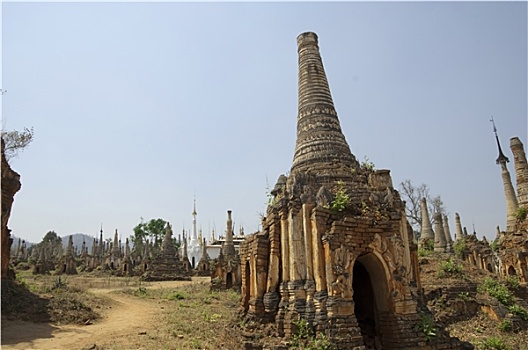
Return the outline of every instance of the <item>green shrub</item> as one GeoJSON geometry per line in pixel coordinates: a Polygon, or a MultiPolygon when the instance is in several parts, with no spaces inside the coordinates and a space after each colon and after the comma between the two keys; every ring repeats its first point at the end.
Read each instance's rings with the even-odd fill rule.
{"type": "Polygon", "coordinates": [[[456,257],[461,258],[463,257],[465,249],[466,248],[465,241],[464,239],[460,239],[455,242],[453,246],[454,252],[456,257]]]}
{"type": "Polygon", "coordinates": [[[498,251],[499,245],[499,240],[497,237],[495,240],[490,243],[490,249],[494,252],[498,251]]]}
{"type": "Polygon", "coordinates": [[[332,203],[330,205],[330,209],[334,211],[340,212],[344,211],[347,206],[349,205],[350,199],[349,195],[346,192],[343,181],[339,181],[338,180],[336,189],[332,203]]]}
{"type": "Polygon", "coordinates": [[[505,278],[505,283],[510,290],[517,290],[519,287],[519,281],[518,277],[514,276],[509,276],[505,278]]]}
{"type": "Polygon", "coordinates": [[[508,319],[504,319],[499,325],[499,330],[503,332],[511,332],[513,329],[512,322],[508,319]]]}
{"type": "Polygon", "coordinates": [[[456,263],[452,257],[451,257],[446,261],[442,263],[441,262],[440,269],[441,269],[438,274],[438,277],[444,277],[447,275],[460,275],[462,272],[462,265],[456,263]]]}
{"type": "Polygon", "coordinates": [[[415,330],[418,331],[422,332],[427,339],[428,340],[433,338],[437,336],[437,330],[434,324],[434,322],[432,318],[428,315],[426,315],[422,314],[421,316],[420,314],[420,320],[415,326],[415,330]]]}
{"type": "Polygon", "coordinates": [[[527,321],[528,321],[528,310],[527,310],[520,306],[516,304],[509,306],[508,309],[512,314],[519,316],[522,320],[527,321]]]}
{"type": "Polygon", "coordinates": [[[421,257],[425,257],[431,255],[432,251],[427,249],[421,248],[422,247],[418,248],[418,256],[421,257]]]}
{"type": "Polygon", "coordinates": [[[512,350],[512,348],[506,345],[502,339],[501,338],[493,337],[494,336],[486,338],[482,341],[480,345],[481,345],[482,349],[487,350],[512,350]]]}
{"type": "Polygon", "coordinates": [[[495,298],[501,303],[506,306],[509,306],[513,304],[513,296],[509,289],[503,284],[489,277],[484,280],[482,287],[481,287],[486,293],[495,298]]]}

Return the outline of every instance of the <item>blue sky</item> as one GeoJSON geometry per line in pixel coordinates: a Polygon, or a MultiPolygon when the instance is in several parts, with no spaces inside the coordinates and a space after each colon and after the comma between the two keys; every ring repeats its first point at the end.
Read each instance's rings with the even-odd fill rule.
{"type": "Polygon", "coordinates": [[[404,179],[429,185],[432,195],[442,195],[454,234],[454,212],[458,212],[470,232],[474,224],[479,235],[494,238],[496,225],[505,226],[505,202],[490,116],[494,116],[504,151],[511,160],[509,170],[515,172],[508,139],[517,135],[527,144],[527,3],[457,2],[219,3],[28,3],[2,2],[2,88],[8,92],[2,97],[2,123],[6,130],[34,127],[35,141],[10,164],[21,174],[22,189],[16,196],[9,225],[15,235],[37,243],[51,229],[62,235],[74,233],[97,234],[102,223],[107,238],[117,229],[126,238],[141,219],[162,218],[171,222],[176,233],[191,227],[193,199],[196,195],[198,225],[207,237],[212,229],[223,233],[228,209],[232,210],[237,231],[242,224],[248,234],[257,230],[265,208],[267,180],[272,188],[279,175],[290,170],[295,144],[297,108],[297,35],[305,31],[317,32],[325,69],[345,137],[358,160],[368,157],[378,168],[390,169],[395,187],[404,179]]]}

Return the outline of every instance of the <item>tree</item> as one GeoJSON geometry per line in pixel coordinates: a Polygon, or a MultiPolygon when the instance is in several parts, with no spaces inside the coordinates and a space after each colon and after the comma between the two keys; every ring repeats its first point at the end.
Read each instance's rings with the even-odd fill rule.
{"type": "Polygon", "coordinates": [[[45,249],[48,257],[54,254],[58,255],[62,254],[63,249],[62,246],[62,239],[56,232],[52,230],[47,232],[40,243],[37,246],[41,249],[45,249]]]}
{"type": "Polygon", "coordinates": [[[2,131],[1,136],[5,143],[5,155],[7,161],[17,156],[19,152],[23,151],[34,139],[34,133],[33,128],[24,128],[24,131],[2,131]]]}
{"type": "Polygon", "coordinates": [[[142,217],[140,223],[133,228],[134,234],[132,240],[135,247],[143,247],[145,242],[147,238],[154,244],[160,244],[164,238],[167,221],[160,218],[156,219],[152,219],[148,222],[144,222],[142,217]]]}
{"type": "Polygon", "coordinates": [[[49,243],[52,245],[57,243],[62,244],[62,239],[60,236],[59,237],[55,231],[48,231],[41,241],[41,243],[49,243]]]}
{"type": "Polygon", "coordinates": [[[434,214],[438,212],[442,214],[446,214],[444,203],[439,195],[434,197],[430,196],[430,189],[425,183],[418,186],[413,185],[410,179],[405,179],[400,184],[400,190],[402,198],[406,203],[406,215],[411,225],[416,232],[421,232],[422,215],[421,210],[421,202],[422,198],[426,198],[429,215],[431,222],[431,226],[434,216],[434,214]]]}

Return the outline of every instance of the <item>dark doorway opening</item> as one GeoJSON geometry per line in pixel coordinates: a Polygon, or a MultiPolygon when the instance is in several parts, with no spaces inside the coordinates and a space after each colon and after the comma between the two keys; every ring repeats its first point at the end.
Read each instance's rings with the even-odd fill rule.
{"type": "Polygon", "coordinates": [[[233,281],[232,280],[232,273],[230,272],[228,272],[226,276],[226,288],[228,289],[232,288],[233,281]]]}
{"type": "Polygon", "coordinates": [[[249,301],[251,294],[251,276],[250,265],[249,260],[247,263],[246,261],[245,272],[245,285],[244,306],[244,311],[247,312],[249,308],[249,301]]]}
{"type": "Polygon", "coordinates": [[[513,276],[517,275],[516,274],[515,268],[512,266],[511,265],[508,269],[508,275],[513,276]]]}
{"type": "Polygon", "coordinates": [[[195,257],[192,257],[192,267],[194,270],[195,266],[195,257]]]}
{"type": "Polygon", "coordinates": [[[493,272],[493,269],[491,264],[489,263],[488,262],[486,267],[489,272],[493,272]]]}
{"type": "Polygon", "coordinates": [[[355,313],[361,332],[366,349],[379,349],[380,343],[378,328],[378,317],[375,297],[370,274],[362,263],[358,261],[355,262],[353,270],[353,289],[354,293],[353,298],[355,306],[355,313]]]}

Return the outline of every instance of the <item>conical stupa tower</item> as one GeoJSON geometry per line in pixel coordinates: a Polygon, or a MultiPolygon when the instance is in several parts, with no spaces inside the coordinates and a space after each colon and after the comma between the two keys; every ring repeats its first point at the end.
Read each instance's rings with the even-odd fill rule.
{"type": "Polygon", "coordinates": [[[514,161],[516,176],[517,191],[517,195],[518,205],[528,207],[528,165],[526,155],[523,144],[518,137],[514,137],[510,139],[510,147],[512,152],[514,156],[514,161]]]}
{"type": "Polygon", "coordinates": [[[306,172],[314,174],[318,177],[326,177],[330,175],[336,179],[349,180],[352,175],[351,168],[357,167],[358,163],[351,151],[342,132],[337,114],[334,106],[319,50],[318,38],[315,33],[308,32],[301,34],[297,37],[298,51],[298,103],[297,138],[291,174],[306,172]]]}

